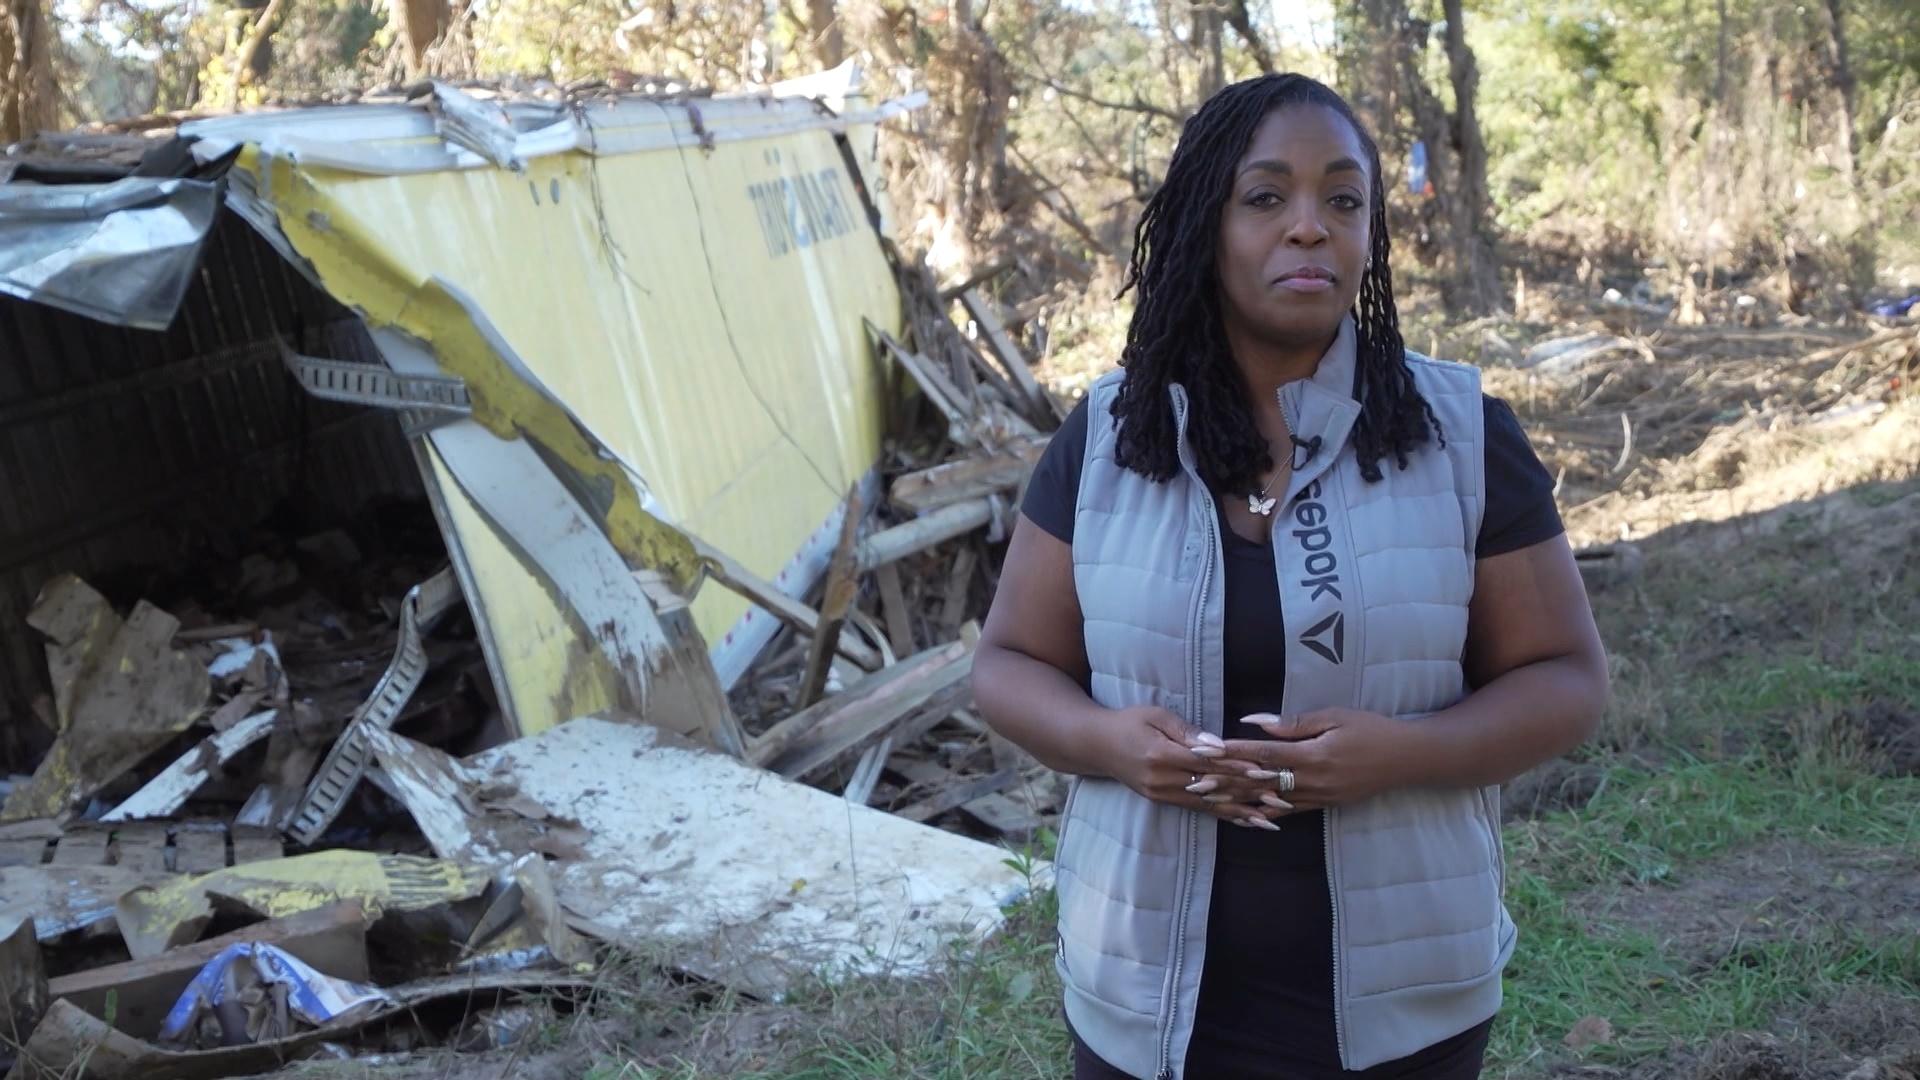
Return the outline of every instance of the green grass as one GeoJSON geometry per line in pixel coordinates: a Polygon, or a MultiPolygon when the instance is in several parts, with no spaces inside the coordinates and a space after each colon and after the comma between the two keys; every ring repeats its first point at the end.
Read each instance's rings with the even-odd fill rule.
{"type": "Polygon", "coordinates": [[[1920,842],[1920,778],[1877,778],[1847,768],[1809,764],[1783,768],[1759,759],[1736,762],[1685,761],[1654,769],[1626,764],[1609,769],[1598,795],[1581,811],[1510,824],[1505,832],[1509,861],[1563,890],[1626,882],[1643,883],[1664,880],[1680,867],[1762,840],[1796,838],[1812,842],[1868,846],[1910,847],[1920,842]]]}
{"type": "MultiPolygon", "coordinates": [[[[1781,936],[1727,942],[1681,956],[1643,927],[1589,924],[1574,907],[1577,898],[1620,888],[1678,886],[1707,861],[1772,841],[1863,850],[1920,850],[1920,778],[1879,776],[1845,718],[1871,702],[1913,709],[1920,700],[1920,660],[1914,659],[1914,602],[1897,595],[1839,597],[1797,585],[1785,552],[1764,552],[1726,566],[1662,570],[1635,603],[1613,603],[1608,639],[1624,662],[1608,734],[1583,755],[1604,770],[1602,786],[1586,806],[1507,826],[1508,903],[1522,932],[1490,1052],[1488,1076],[1539,1077],[1572,1062],[1643,1070],[1672,1051],[1740,1030],[1770,1030],[1782,1014],[1859,987],[1920,1000],[1920,941],[1892,939],[1870,925],[1841,927],[1815,922],[1781,936]],[[1615,1040],[1576,1054],[1562,1044],[1569,1029],[1589,1014],[1610,1020],[1615,1040]],[[1814,624],[1792,632],[1754,633],[1784,611],[1814,612],[1814,624]],[[1731,633],[1732,647],[1713,646],[1714,634],[1731,633]]],[[[745,1080],[1012,1080],[1063,1076],[1069,1056],[1053,965],[1055,898],[1044,891],[1013,912],[1006,932],[935,977],[907,982],[853,981],[810,985],[784,1004],[809,1018],[805,1029],[761,1071],[733,1070],[745,1080]]],[[[690,1080],[707,1074],[690,1064],[642,1065],[616,1055],[591,1074],[594,1080],[690,1080]]]]}
{"type": "Polygon", "coordinates": [[[1695,864],[1760,842],[1791,839],[1823,845],[1914,850],[1920,843],[1920,778],[1876,778],[1846,769],[1813,765],[1784,768],[1763,759],[1734,762],[1689,761],[1655,770],[1627,765],[1609,770],[1605,786],[1585,809],[1512,824],[1507,830],[1509,908],[1521,929],[1520,945],[1506,975],[1507,998],[1490,1054],[1490,1065],[1511,1068],[1557,1052],[1566,1033],[1585,1015],[1601,1015],[1614,1023],[1616,1041],[1588,1052],[1595,1061],[1623,1063],[1686,1040],[1745,1029],[1763,1031],[1782,1008],[1829,997],[1843,985],[1865,983],[1920,997],[1920,941],[1879,938],[1869,928],[1825,929],[1784,940],[1737,945],[1707,971],[1684,971],[1653,937],[1633,929],[1592,930],[1568,910],[1568,898],[1582,890],[1671,881],[1695,864]]]}

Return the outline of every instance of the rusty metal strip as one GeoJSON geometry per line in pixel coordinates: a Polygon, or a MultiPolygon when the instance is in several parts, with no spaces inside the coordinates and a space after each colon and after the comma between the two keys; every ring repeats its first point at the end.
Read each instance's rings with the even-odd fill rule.
{"type": "Polygon", "coordinates": [[[390,728],[423,679],[428,665],[421,632],[446,612],[460,596],[457,579],[450,567],[409,591],[402,604],[399,639],[394,660],[328,754],[291,817],[286,833],[299,844],[311,846],[338,816],[348,796],[364,774],[372,753],[364,732],[367,727],[390,728]]]}

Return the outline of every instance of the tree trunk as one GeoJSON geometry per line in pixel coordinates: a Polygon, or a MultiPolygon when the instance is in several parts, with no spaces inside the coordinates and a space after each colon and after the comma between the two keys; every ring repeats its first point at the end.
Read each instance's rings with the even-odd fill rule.
{"type": "Polygon", "coordinates": [[[247,27],[245,35],[239,43],[230,80],[229,94],[231,107],[238,109],[241,104],[241,86],[250,78],[257,82],[269,69],[272,54],[267,51],[274,26],[285,0],[270,0],[247,27]]]}
{"type": "Polygon", "coordinates": [[[1842,152],[1843,167],[1849,184],[1854,184],[1857,167],[1858,142],[1855,132],[1855,100],[1856,86],[1849,59],[1844,29],[1843,0],[1825,0],[1820,9],[1826,37],[1827,57],[1831,80],[1836,92],[1836,111],[1834,119],[1838,144],[1842,152]]]}
{"type": "Polygon", "coordinates": [[[1193,0],[1191,8],[1193,23],[1193,43],[1200,56],[1201,65],[1198,92],[1199,101],[1203,103],[1224,86],[1223,33],[1222,7],[1214,0],[1193,0]]]}
{"type": "Polygon", "coordinates": [[[1450,126],[1458,171],[1453,189],[1452,241],[1454,268],[1463,309],[1473,314],[1484,314],[1498,307],[1500,290],[1497,259],[1487,221],[1491,201],[1487,176],[1487,153],[1477,119],[1476,104],[1478,76],[1474,55],[1465,38],[1462,0],[1444,0],[1446,39],[1450,76],[1455,95],[1455,107],[1450,126]]]}
{"type": "Polygon", "coordinates": [[[426,52],[436,39],[449,27],[450,11],[447,0],[390,0],[389,13],[397,31],[409,79],[418,79],[427,74],[426,52]]]}
{"type": "Polygon", "coordinates": [[[0,124],[0,147],[58,126],[53,68],[54,42],[42,0],[0,0],[0,77],[0,124]]]}
{"type": "Polygon", "coordinates": [[[1726,0],[1717,0],[1718,25],[1717,30],[1717,56],[1713,106],[1718,109],[1724,109],[1726,100],[1726,82],[1728,62],[1729,34],[1729,26],[1726,0]]]}
{"type": "Polygon", "coordinates": [[[823,68],[836,68],[846,57],[845,37],[838,18],[835,0],[808,0],[810,30],[818,57],[823,68]]]}
{"type": "Polygon", "coordinates": [[[1276,71],[1272,55],[1257,29],[1253,24],[1247,0],[1231,0],[1226,15],[1229,24],[1240,37],[1262,72],[1270,74],[1276,71]]]}

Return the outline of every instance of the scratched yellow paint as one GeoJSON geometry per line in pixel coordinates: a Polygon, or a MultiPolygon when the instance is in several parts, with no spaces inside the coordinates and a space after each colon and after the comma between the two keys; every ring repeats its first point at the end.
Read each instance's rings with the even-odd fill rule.
{"type": "Polygon", "coordinates": [[[448,521],[482,593],[480,608],[488,614],[488,627],[511,707],[523,735],[532,735],[566,719],[611,708],[618,701],[618,675],[600,652],[579,638],[579,630],[548,589],[504,543],[468,498],[430,443],[425,448],[448,521]]]}
{"type": "Polygon", "coordinates": [[[131,953],[141,959],[193,939],[211,916],[211,894],[231,899],[265,918],[281,918],[317,909],[346,900],[359,900],[371,918],[385,911],[418,911],[477,896],[486,888],[490,876],[487,868],[434,859],[346,850],[337,850],[253,863],[137,889],[119,899],[115,915],[131,953]]]}
{"type": "MultiPolygon", "coordinates": [[[[879,456],[885,379],[865,338],[864,322],[899,332],[899,296],[842,153],[828,131],[809,131],[703,149],[668,149],[595,158],[579,153],[536,159],[522,172],[482,169],[388,177],[303,168],[247,150],[242,158],[295,250],[313,266],[327,290],[377,325],[396,327],[429,344],[444,367],[467,380],[478,420],[502,436],[525,434],[611,500],[602,510],[611,539],[632,565],[660,568],[686,592],[698,572],[684,529],[719,547],[762,576],[774,579],[879,456]],[[564,410],[517,376],[445,284],[462,292],[564,410]],[[596,442],[633,468],[672,529],[645,511],[624,469],[597,452],[596,442]]],[[[532,578],[504,570],[509,551],[476,520],[461,526],[462,541],[487,567],[476,571],[483,607],[516,615],[495,628],[504,680],[527,734],[574,716],[559,705],[609,704],[609,675],[567,662],[559,638],[577,632],[550,599],[523,607],[532,578]]],[[[692,609],[698,628],[714,642],[747,610],[746,602],[719,588],[701,589],[692,609]]],[[[442,475],[449,506],[465,502],[442,475]]],[[[855,129],[856,145],[871,145],[871,129],[855,129]]]]}

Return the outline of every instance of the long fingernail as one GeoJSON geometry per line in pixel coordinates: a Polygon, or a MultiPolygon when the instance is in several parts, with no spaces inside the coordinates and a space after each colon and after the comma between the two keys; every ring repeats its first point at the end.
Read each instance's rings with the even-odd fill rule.
{"type": "Polygon", "coordinates": [[[1204,745],[1219,748],[1224,748],[1225,744],[1221,738],[1208,732],[1197,732],[1192,737],[1195,741],[1204,745]]]}
{"type": "Polygon", "coordinates": [[[1197,756],[1211,759],[1225,756],[1225,748],[1208,745],[1196,745],[1190,747],[1190,751],[1197,756]]]}
{"type": "Polygon", "coordinates": [[[1294,809],[1293,804],[1271,793],[1262,793],[1259,800],[1268,806],[1285,811],[1290,811],[1294,809]]]}
{"type": "Polygon", "coordinates": [[[1218,780],[1213,777],[1207,777],[1187,786],[1185,790],[1193,794],[1202,794],[1212,791],[1218,787],[1218,780]]]}
{"type": "Polygon", "coordinates": [[[1262,817],[1252,816],[1245,819],[1245,823],[1249,826],[1264,829],[1270,831],[1280,831],[1279,826],[1268,820],[1262,817]]]}
{"type": "Polygon", "coordinates": [[[1270,713],[1258,713],[1243,717],[1243,722],[1255,725],[1266,725],[1280,723],[1280,717],[1270,713]]]}
{"type": "Polygon", "coordinates": [[[1277,779],[1281,775],[1280,772],[1263,769],[1251,769],[1246,774],[1247,778],[1258,780],[1266,780],[1277,779]]]}
{"type": "Polygon", "coordinates": [[[1239,827],[1246,828],[1251,827],[1245,819],[1227,819],[1229,823],[1239,827]]]}
{"type": "Polygon", "coordinates": [[[1216,793],[1212,794],[1207,794],[1202,796],[1203,800],[1208,802],[1217,804],[1230,802],[1234,801],[1234,796],[1226,793],[1216,793]]]}

